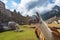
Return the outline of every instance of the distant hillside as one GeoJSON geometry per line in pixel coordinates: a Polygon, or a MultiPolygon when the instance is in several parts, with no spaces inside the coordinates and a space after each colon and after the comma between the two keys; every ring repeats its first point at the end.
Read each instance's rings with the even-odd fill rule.
{"type": "Polygon", "coordinates": [[[41,15],[44,21],[45,20],[49,19],[55,16],[59,17],[60,15],[60,7],[56,5],[56,6],[53,7],[51,11],[44,13],[46,14],[41,15]]]}

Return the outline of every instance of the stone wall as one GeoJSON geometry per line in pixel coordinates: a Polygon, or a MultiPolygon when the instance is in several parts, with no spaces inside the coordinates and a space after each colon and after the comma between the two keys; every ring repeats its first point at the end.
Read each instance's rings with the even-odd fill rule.
{"type": "Polygon", "coordinates": [[[8,16],[9,17],[11,17],[11,11],[5,8],[5,4],[4,3],[0,1],[0,9],[1,13],[2,13],[8,16]]]}

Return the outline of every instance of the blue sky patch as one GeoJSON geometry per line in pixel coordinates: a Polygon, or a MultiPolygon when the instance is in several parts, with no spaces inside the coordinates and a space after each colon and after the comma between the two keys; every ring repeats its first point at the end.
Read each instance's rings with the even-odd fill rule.
{"type": "Polygon", "coordinates": [[[19,4],[21,1],[22,0],[14,0],[15,2],[19,4]]]}

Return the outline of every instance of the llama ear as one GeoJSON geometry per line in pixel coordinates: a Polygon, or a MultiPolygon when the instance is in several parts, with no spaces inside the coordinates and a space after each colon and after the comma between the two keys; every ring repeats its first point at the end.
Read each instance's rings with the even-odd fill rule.
{"type": "Polygon", "coordinates": [[[37,17],[41,18],[40,14],[37,12],[36,13],[37,17]]]}
{"type": "Polygon", "coordinates": [[[36,13],[37,17],[40,17],[39,13],[37,11],[36,13]]]}
{"type": "Polygon", "coordinates": [[[41,17],[39,13],[37,12],[36,11],[37,18],[41,19],[41,17]]]}
{"type": "Polygon", "coordinates": [[[42,24],[42,19],[39,13],[37,11],[36,14],[37,15],[36,18],[40,24],[41,22],[42,24]]]}

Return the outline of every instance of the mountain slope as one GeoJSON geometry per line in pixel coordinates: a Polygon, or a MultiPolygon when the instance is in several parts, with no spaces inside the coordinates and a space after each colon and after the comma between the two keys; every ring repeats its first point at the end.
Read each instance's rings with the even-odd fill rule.
{"type": "Polygon", "coordinates": [[[51,11],[44,13],[46,14],[41,15],[44,21],[45,20],[49,19],[55,16],[59,17],[60,15],[60,7],[56,5],[56,6],[53,7],[51,11]]]}

